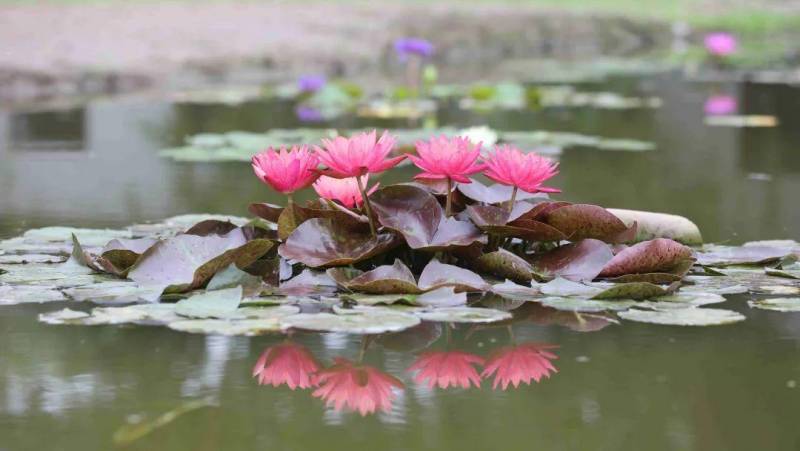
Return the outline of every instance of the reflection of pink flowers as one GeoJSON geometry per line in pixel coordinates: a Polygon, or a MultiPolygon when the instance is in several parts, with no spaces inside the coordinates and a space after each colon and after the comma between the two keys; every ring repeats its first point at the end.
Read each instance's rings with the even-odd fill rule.
{"type": "Polygon", "coordinates": [[[327,406],[332,406],[338,411],[345,409],[357,411],[363,416],[377,410],[388,411],[396,395],[392,392],[394,388],[404,389],[403,383],[398,379],[373,367],[355,363],[343,358],[336,358],[334,365],[318,372],[315,379],[319,386],[313,393],[313,396],[323,399],[327,406]]]}
{"type": "Polygon", "coordinates": [[[718,56],[727,56],[736,52],[738,44],[734,35],[726,32],[714,32],[706,35],[704,39],[704,44],[706,49],[711,55],[718,56]]]}
{"type": "MultiPolygon", "coordinates": [[[[363,201],[359,188],[358,183],[355,177],[349,178],[339,179],[326,176],[321,176],[313,185],[314,190],[324,199],[339,201],[343,205],[348,208],[354,208],[361,205],[363,201]]],[[[369,174],[362,177],[363,186],[368,186],[369,174]]],[[[367,190],[368,195],[372,194],[377,189],[379,184],[375,184],[373,187],[367,190]]]]}
{"type": "Polygon", "coordinates": [[[704,106],[705,113],[708,115],[725,115],[734,114],[738,108],[738,102],[735,97],[727,95],[716,95],[707,99],[704,106]]]}
{"type": "Polygon", "coordinates": [[[307,146],[293,146],[288,152],[284,146],[279,152],[270,147],[265,151],[253,156],[251,161],[254,172],[260,180],[277,191],[286,194],[305,188],[312,184],[318,176],[316,170],[318,163],[318,157],[310,152],[307,146]]]}
{"type": "Polygon", "coordinates": [[[530,384],[531,379],[538,382],[544,377],[549,377],[550,373],[558,371],[549,360],[558,359],[556,355],[547,350],[559,347],[555,345],[534,343],[527,343],[519,345],[502,348],[491,355],[487,361],[481,376],[487,378],[494,374],[493,390],[500,385],[505,391],[510,383],[516,388],[521,383],[530,384]]]}
{"type": "Polygon", "coordinates": [[[258,379],[259,384],[264,385],[270,384],[275,387],[285,384],[292,390],[296,388],[306,389],[316,385],[313,380],[313,375],[318,371],[320,366],[312,354],[305,347],[289,342],[266,348],[256,363],[253,369],[253,376],[258,379]]]}
{"type": "Polygon", "coordinates": [[[557,189],[541,186],[544,181],[558,174],[558,165],[550,160],[532,152],[525,154],[513,146],[505,145],[496,147],[495,151],[485,160],[487,167],[484,173],[487,177],[503,185],[514,186],[529,193],[544,192],[548,193],[561,192],[557,189]]]}
{"type": "Polygon", "coordinates": [[[409,371],[418,371],[414,378],[417,383],[427,382],[430,389],[436,386],[443,389],[450,387],[470,388],[472,383],[476,387],[480,387],[480,377],[474,365],[483,365],[485,359],[476,355],[458,351],[448,351],[446,352],[426,352],[419,356],[409,369],[409,371]]]}
{"type": "Polygon", "coordinates": [[[471,183],[467,176],[482,171],[485,165],[476,163],[480,153],[480,144],[476,145],[471,143],[468,139],[461,137],[448,138],[444,136],[430,138],[428,142],[423,141],[417,142],[416,147],[418,155],[408,155],[409,159],[424,172],[414,177],[424,179],[450,179],[462,183],[471,183]]]}
{"type": "Polygon", "coordinates": [[[329,168],[323,173],[332,177],[339,178],[355,177],[364,175],[368,173],[377,173],[382,172],[393,167],[405,158],[405,155],[393,158],[387,158],[395,143],[396,139],[386,132],[376,141],[376,130],[371,131],[373,132],[356,134],[349,138],[337,137],[331,140],[322,139],[324,149],[316,147],[317,153],[322,163],[329,168]]]}

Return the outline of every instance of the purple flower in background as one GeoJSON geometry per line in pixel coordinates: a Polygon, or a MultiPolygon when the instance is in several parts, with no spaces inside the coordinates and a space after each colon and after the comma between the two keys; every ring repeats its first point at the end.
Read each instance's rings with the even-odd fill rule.
{"type": "Polygon", "coordinates": [[[303,75],[298,80],[298,87],[300,91],[305,92],[315,92],[324,87],[327,81],[325,77],[320,75],[303,75]]]}
{"type": "Polygon", "coordinates": [[[322,113],[318,110],[312,107],[303,105],[298,105],[295,109],[295,114],[298,119],[302,122],[320,122],[324,120],[322,113]]]}
{"type": "Polygon", "coordinates": [[[736,98],[732,96],[723,94],[721,95],[715,95],[708,98],[705,103],[704,108],[705,114],[711,116],[728,115],[736,113],[738,107],[738,103],[736,98]]]}
{"type": "Polygon", "coordinates": [[[706,49],[711,55],[718,56],[727,56],[736,52],[738,44],[735,36],[726,32],[714,32],[706,35],[704,39],[704,44],[706,49]]]}
{"type": "Polygon", "coordinates": [[[395,51],[401,60],[405,60],[409,55],[416,55],[422,57],[429,57],[433,55],[434,51],[434,46],[430,41],[420,38],[400,38],[395,41],[394,44],[395,51]]]}

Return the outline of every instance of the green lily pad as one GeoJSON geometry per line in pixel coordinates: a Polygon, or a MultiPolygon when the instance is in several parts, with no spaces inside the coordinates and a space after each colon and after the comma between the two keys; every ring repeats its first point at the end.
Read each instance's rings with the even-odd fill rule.
{"type": "Polygon", "coordinates": [[[618,284],[606,289],[599,293],[592,296],[592,299],[631,299],[635,300],[648,299],[666,295],[672,293],[679,287],[679,282],[665,287],[647,282],[631,282],[618,284]]]}
{"type": "Polygon", "coordinates": [[[224,269],[216,273],[209,281],[206,287],[207,290],[219,290],[238,286],[242,287],[245,296],[259,294],[264,284],[262,278],[248,273],[237,268],[235,264],[230,264],[224,269]]]}
{"type": "Polygon", "coordinates": [[[56,226],[28,230],[22,236],[27,242],[59,242],[66,243],[71,241],[72,235],[75,235],[82,244],[87,247],[101,247],[113,239],[120,239],[131,238],[131,232],[124,230],[102,229],[96,229],[65,227],[56,226]]]}
{"type": "Polygon", "coordinates": [[[241,285],[233,288],[209,291],[192,295],[186,299],[180,301],[176,304],[175,311],[178,315],[194,318],[224,318],[231,317],[236,311],[242,298],[243,291],[241,285]]]}
{"type": "Polygon", "coordinates": [[[46,287],[26,286],[9,286],[0,286],[0,305],[10,305],[30,303],[42,303],[64,301],[68,300],[61,291],[50,289],[46,287]]]}
{"type": "Polygon", "coordinates": [[[588,299],[584,299],[573,297],[548,297],[536,300],[545,306],[563,311],[590,312],[617,311],[626,310],[638,303],[632,300],[622,300],[609,301],[588,299]]]}
{"type": "Polygon", "coordinates": [[[800,312],[800,297],[783,297],[779,298],[774,298],[760,299],[753,301],[749,301],[748,305],[753,308],[782,312],[800,312]]]}
{"type": "Polygon", "coordinates": [[[422,320],[429,321],[443,322],[466,323],[489,323],[507,320],[512,318],[511,314],[504,311],[485,308],[461,307],[444,307],[422,312],[417,314],[422,320]]]}
{"type": "Polygon", "coordinates": [[[277,332],[281,331],[281,318],[268,318],[266,319],[228,320],[218,319],[183,320],[171,322],[167,325],[171,329],[183,332],[215,335],[238,336],[254,336],[272,332],[277,332]]]}
{"type": "Polygon", "coordinates": [[[496,276],[522,283],[529,283],[533,278],[533,268],[530,263],[513,253],[505,249],[500,248],[496,251],[481,255],[474,263],[476,269],[482,272],[488,273],[496,276]]]}
{"type": "Polygon", "coordinates": [[[639,307],[657,310],[689,308],[725,302],[726,300],[723,296],[713,293],[697,292],[680,290],[679,292],[659,297],[654,300],[648,300],[637,303],[639,307]]]}
{"type": "Polygon", "coordinates": [[[684,309],[679,309],[657,310],[653,311],[632,309],[618,313],[619,317],[625,320],[655,324],[681,326],[710,326],[723,325],[735,323],[746,320],[744,316],[737,312],[729,310],[705,308],[688,308],[684,309]]]}
{"type": "Polygon", "coordinates": [[[557,277],[551,281],[539,286],[539,291],[543,294],[549,296],[557,296],[561,297],[568,296],[591,297],[600,293],[604,290],[596,286],[592,286],[568,280],[563,278],[557,277]]]}
{"type": "Polygon", "coordinates": [[[42,263],[61,263],[67,260],[65,257],[60,255],[40,254],[12,254],[8,255],[0,255],[0,264],[19,264],[42,263]]]}
{"type": "Polygon", "coordinates": [[[60,264],[39,264],[11,265],[4,267],[6,272],[0,275],[0,283],[14,284],[35,285],[46,286],[50,288],[58,288],[71,287],[90,284],[111,278],[90,274],[91,270],[81,266],[65,263],[60,264]]]}
{"type": "Polygon", "coordinates": [[[418,295],[414,294],[405,294],[401,293],[389,294],[377,294],[355,293],[344,293],[340,295],[341,299],[354,302],[360,305],[389,305],[397,303],[403,303],[411,305],[417,305],[417,301],[418,295]]]}
{"type": "Polygon", "coordinates": [[[281,320],[281,325],[284,330],[289,328],[320,331],[359,334],[374,334],[399,331],[415,326],[420,323],[420,319],[412,314],[385,310],[375,311],[355,311],[351,314],[333,314],[327,313],[305,314],[299,314],[286,317],[281,320]]]}
{"type": "Polygon", "coordinates": [[[792,254],[792,250],[782,247],[760,246],[745,246],[735,247],[731,246],[709,245],[702,248],[697,254],[697,263],[706,266],[722,267],[736,265],[765,265],[771,263],[777,262],[792,254]]]}
{"type": "Polygon", "coordinates": [[[71,300],[80,302],[87,301],[104,304],[109,303],[125,303],[151,301],[158,298],[161,293],[159,289],[150,287],[141,286],[135,283],[126,281],[107,281],[70,288],[62,290],[71,300]]]}

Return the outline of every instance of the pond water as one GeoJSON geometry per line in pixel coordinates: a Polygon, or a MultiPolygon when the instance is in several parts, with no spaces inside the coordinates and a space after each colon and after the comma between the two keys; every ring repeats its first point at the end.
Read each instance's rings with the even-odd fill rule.
{"type": "MultiPolygon", "coordinates": [[[[263,349],[284,341],[284,336],[230,337],[185,334],[161,328],[105,326],[91,327],[47,326],[36,321],[37,313],[54,309],[52,304],[0,307],[0,450],[111,450],[113,433],[125,424],[150,421],[190,400],[210,398],[212,406],[194,410],[129,445],[129,449],[458,449],[639,449],[664,450],[799,449],[800,435],[795,424],[800,398],[800,315],[748,309],[745,296],[732,296],[720,307],[745,312],[748,320],[734,325],[703,328],[667,327],[626,322],[618,325],[530,306],[516,310],[512,328],[428,323],[402,333],[373,339],[364,353],[364,361],[401,379],[405,384],[388,412],[365,417],[328,409],[308,391],[257,385],[251,371],[263,349]],[[408,369],[423,350],[461,350],[486,357],[512,342],[557,344],[554,375],[530,386],[493,390],[489,379],[479,388],[443,390],[415,382],[408,369]]],[[[498,130],[558,130],[655,142],[657,150],[644,152],[604,151],[588,148],[567,149],[561,156],[561,174],[551,183],[565,191],[561,198],[611,207],[660,211],[687,216],[697,223],[707,241],[728,242],[800,237],[800,214],[795,197],[800,190],[800,123],[793,111],[800,101],[800,90],[786,86],[737,83],[714,85],[690,82],[672,74],[645,78],[619,78],[582,87],[662,98],[662,108],[613,111],[571,108],[480,113],[449,109],[437,113],[439,125],[488,125],[498,130]],[[776,115],[781,125],[769,128],[708,127],[704,122],[704,104],[710,95],[721,92],[735,96],[741,113],[776,115]]],[[[289,102],[255,101],[236,106],[173,104],[138,98],[100,101],[62,111],[0,111],[0,238],[16,235],[27,228],[54,225],[113,227],[190,212],[245,214],[249,201],[280,201],[255,179],[246,163],[179,163],[157,156],[158,149],[179,144],[186,135],[204,132],[301,127],[289,102]]],[[[301,333],[291,337],[327,365],[337,357],[356,359],[363,348],[361,336],[301,333]]],[[[346,117],[327,125],[340,127],[399,126],[398,122],[362,120],[346,117]]],[[[409,178],[415,171],[406,168],[384,176],[382,184],[409,178]]]]}

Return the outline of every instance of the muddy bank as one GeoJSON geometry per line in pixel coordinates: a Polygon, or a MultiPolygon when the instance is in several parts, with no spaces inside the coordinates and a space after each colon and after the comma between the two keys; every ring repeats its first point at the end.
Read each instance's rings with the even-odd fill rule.
{"type": "Polygon", "coordinates": [[[417,35],[429,38],[438,44],[437,60],[443,68],[477,68],[511,59],[545,57],[581,58],[591,56],[623,56],[647,51],[669,42],[670,31],[667,23],[635,21],[616,16],[571,14],[522,6],[339,4],[257,4],[213,3],[195,4],[153,4],[0,6],[0,100],[13,101],[114,92],[128,92],[149,87],[193,87],[225,83],[243,84],[282,79],[303,72],[323,72],[333,75],[360,76],[388,70],[392,66],[391,41],[400,36],[417,35]]]}

